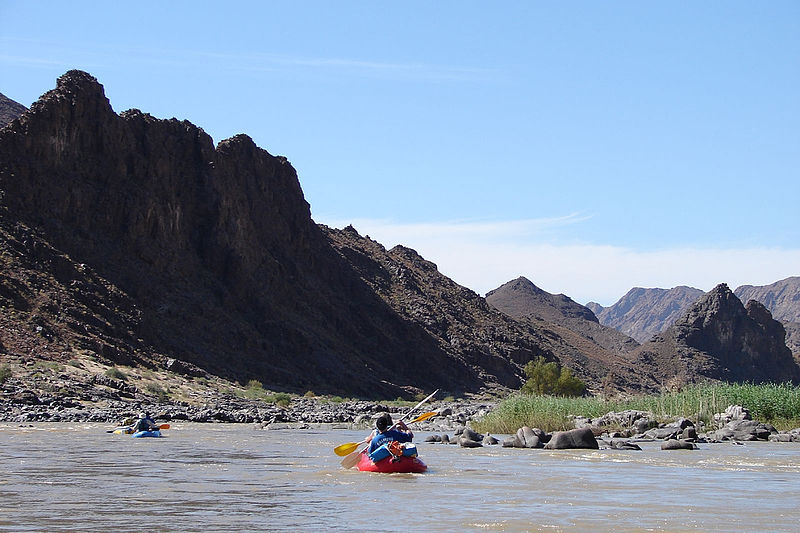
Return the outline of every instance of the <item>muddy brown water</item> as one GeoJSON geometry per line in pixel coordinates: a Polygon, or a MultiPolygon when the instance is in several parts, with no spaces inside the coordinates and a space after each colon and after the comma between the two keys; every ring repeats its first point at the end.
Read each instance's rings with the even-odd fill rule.
{"type": "Polygon", "coordinates": [[[174,423],[162,439],[139,439],[105,433],[108,427],[96,424],[35,424],[31,427],[0,423],[0,531],[444,531],[800,531],[800,443],[701,444],[698,451],[660,451],[658,443],[642,443],[643,451],[556,451],[505,449],[497,446],[472,449],[422,442],[427,433],[416,435],[420,456],[430,467],[426,474],[373,474],[342,470],[332,448],[341,443],[360,440],[365,433],[347,430],[301,430],[263,431],[251,425],[174,423]]]}

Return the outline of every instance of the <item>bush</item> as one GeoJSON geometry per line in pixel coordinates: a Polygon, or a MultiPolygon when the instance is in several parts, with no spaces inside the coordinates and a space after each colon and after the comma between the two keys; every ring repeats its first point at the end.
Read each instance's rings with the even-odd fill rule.
{"type": "Polygon", "coordinates": [[[543,357],[538,357],[526,364],[524,371],[528,379],[520,391],[526,394],[574,397],[583,395],[586,384],[574,376],[569,368],[561,368],[556,362],[546,362],[543,357]]]}
{"type": "Polygon", "coordinates": [[[0,366],[0,384],[4,383],[12,376],[12,372],[10,367],[6,365],[2,365],[4,366],[0,366]]]}
{"type": "Polygon", "coordinates": [[[123,381],[127,379],[127,375],[117,368],[115,367],[110,367],[105,371],[105,375],[110,378],[114,379],[123,380],[123,381]]]}
{"type": "Polygon", "coordinates": [[[146,391],[151,394],[155,395],[159,401],[166,401],[168,398],[168,392],[164,390],[161,386],[155,383],[150,383],[146,385],[146,391]]]}

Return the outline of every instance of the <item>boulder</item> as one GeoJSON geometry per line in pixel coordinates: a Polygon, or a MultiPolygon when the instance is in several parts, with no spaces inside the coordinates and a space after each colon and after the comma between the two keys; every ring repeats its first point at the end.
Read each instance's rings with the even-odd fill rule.
{"type": "Polygon", "coordinates": [[[470,439],[463,435],[459,439],[459,446],[467,448],[473,448],[482,447],[483,445],[481,441],[475,441],[470,439]]]}
{"type": "Polygon", "coordinates": [[[642,435],[646,438],[657,440],[662,440],[675,439],[681,431],[680,427],[674,426],[666,426],[661,428],[654,428],[647,431],[642,435]]]}
{"type": "Polygon", "coordinates": [[[494,437],[488,434],[483,438],[482,444],[487,445],[494,445],[498,444],[499,441],[494,437]]]}
{"type": "Polygon", "coordinates": [[[599,449],[598,443],[591,429],[587,428],[582,428],[560,432],[554,432],[550,440],[544,447],[546,449],[599,449]]]}
{"type": "Polygon", "coordinates": [[[743,419],[739,419],[730,421],[711,435],[718,440],[752,441],[757,440],[768,440],[771,435],[778,433],[774,426],[756,421],[743,419]]]}
{"type": "Polygon", "coordinates": [[[634,450],[641,451],[641,447],[637,444],[626,440],[622,440],[612,439],[610,446],[611,448],[619,450],[634,450]]]}
{"type": "Polygon", "coordinates": [[[661,450],[680,450],[684,449],[691,450],[697,449],[697,446],[693,443],[689,441],[685,440],[672,439],[668,439],[661,444],[661,450]]]}

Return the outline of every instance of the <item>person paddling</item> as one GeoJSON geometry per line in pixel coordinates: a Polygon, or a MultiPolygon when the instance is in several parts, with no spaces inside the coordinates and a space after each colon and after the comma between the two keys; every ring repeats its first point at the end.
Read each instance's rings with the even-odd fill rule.
{"type": "Polygon", "coordinates": [[[134,433],[142,431],[151,431],[160,429],[150,417],[148,413],[139,413],[139,418],[135,423],[132,429],[134,433]]]}
{"type": "Polygon", "coordinates": [[[385,444],[395,441],[402,443],[413,441],[413,433],[401,419],[396,425],[392,425],[392,419],[389,413],[383,413],[376,421],[376,430],[364,441],[369,440],[370,445],[366,453],[371,453],[385,444]]]}

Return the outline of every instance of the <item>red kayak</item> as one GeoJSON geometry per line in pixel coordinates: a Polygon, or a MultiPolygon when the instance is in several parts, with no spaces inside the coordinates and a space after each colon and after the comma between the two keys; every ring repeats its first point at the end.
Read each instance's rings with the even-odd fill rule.
{"type": "Polygon", "coordinates": [[[403,456],[396,460],[391,457],[387,457],[378,461],[377,463],[372,461],[366,453],[362,453],[356,468],[361,471],[388,473],[421,473],[427,471],[427,465],[417,457],[403,456]]]}

